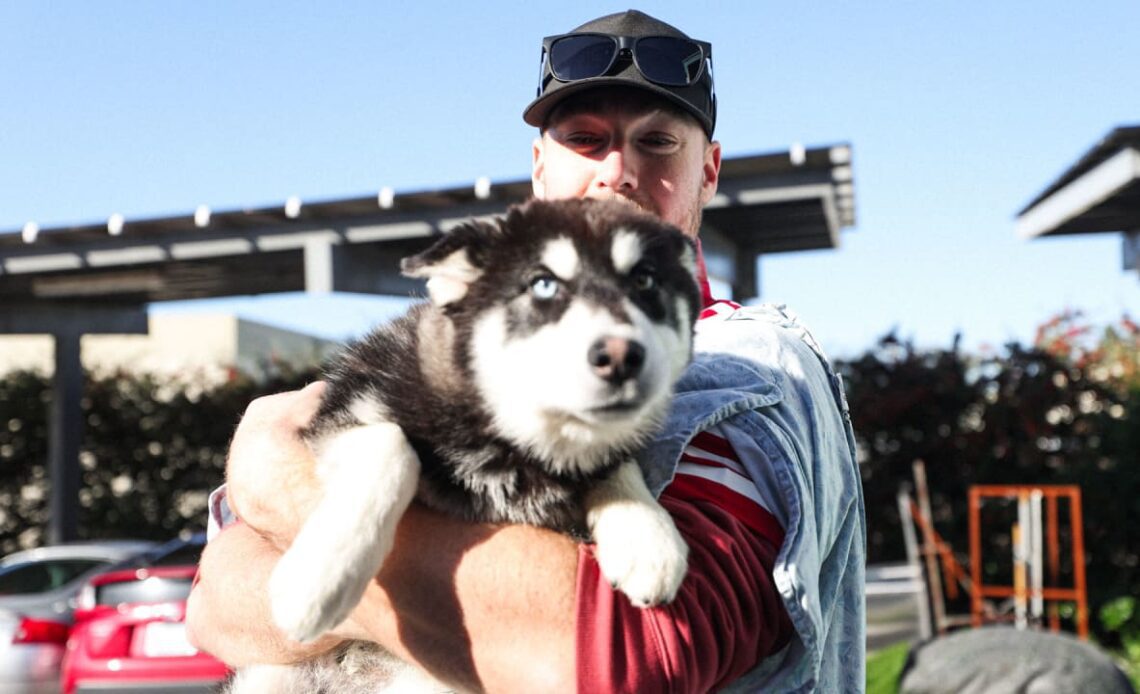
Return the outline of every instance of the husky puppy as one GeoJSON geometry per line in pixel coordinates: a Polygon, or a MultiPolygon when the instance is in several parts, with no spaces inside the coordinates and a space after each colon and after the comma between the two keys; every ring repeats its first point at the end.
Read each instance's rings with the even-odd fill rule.
{"type": "MultiPolygon", "coordinates": [[[[693,243],[677,229],[620,202],[572,200],[555,202],[533,201],[514,207],[497,221],[470,221],[450,231],[425,252],[402,261],[405,275],[426,278],[429,301],[349,346],[332,363],[321,408],[304,434],[317,456],[325,496],[276,567],[269,586],[274,621],[292,638],[308,642],[348,617],[393,545],[397,523],[413,497],[437,510],[473,521],[535,524],[593,540],[602,574],[637,606],[650,606],[672,600],[686,572],[687,548],[668,515],[650,494],[632,456],[660,428],[675,382],[691,358],[693,328],[700,305],[693,243]]],[[[303,666],[252,668],[238,674],[234,691],[370,692],[395,683],[402,671],[383,650],[356,643],[303,666]],[[380,681],[364,679],[365,672],[385,672],[380,681]]]]}

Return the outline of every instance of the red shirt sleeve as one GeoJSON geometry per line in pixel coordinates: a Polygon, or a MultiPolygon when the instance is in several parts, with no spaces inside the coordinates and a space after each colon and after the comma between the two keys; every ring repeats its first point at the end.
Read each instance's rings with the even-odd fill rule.
{"type": "Polygon", "coordinates": [[[602,577],[590,545],[581,546],[577,585],[577,675],[579,692],[704,692],[724,685],[752,669],[764,657],[781,649],[788,641],[793,630],[770,575],[781,540],[749,526],[720,505],[670,486],[660,499],[689,545],[689,572],[672,604],[644,610],[633,606],[602,577]]]}

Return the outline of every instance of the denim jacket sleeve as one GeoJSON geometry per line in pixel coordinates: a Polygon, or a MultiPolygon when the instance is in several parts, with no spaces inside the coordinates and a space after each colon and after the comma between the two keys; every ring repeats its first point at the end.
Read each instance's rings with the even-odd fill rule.
{"type": "Polygon", "coordinates": [[[658,495],[672,479],[682,451],[695,434],[727,419],[735,429],[749,434],[763,454],[762,459],[742,459],[755,484],[775,485],[777,489],[764,489],[765,496],[782,505],[772,511],[786,521],[785,538],[772,573],[797,635],[784,650],[761,661],[757,668],[729,686],[727,691],[862,691],[865,686],[865,612],[863,588],[866,545],[863,498],[849,414],[841,383],[811,335],[786,308],[767,305],[739,309],[721,320],[699,322],[694,361],[681,380],[663,434],[639,459],[651,490],[658,495]]]}

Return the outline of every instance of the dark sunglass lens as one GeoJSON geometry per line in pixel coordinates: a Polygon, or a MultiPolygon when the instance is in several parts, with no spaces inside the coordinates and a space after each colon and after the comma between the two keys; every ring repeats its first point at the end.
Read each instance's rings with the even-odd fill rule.
{"type": "Polygon", "coordinates": [[[687,40],[668,37],[646,37],[638,40],[635,49],[635,57],[639,70],[651,81],[670,86],[683,86],[694,83],[700,74],[703,56],[699,45],[687,40]]]}
{"type": "Polygon", "coordinates": [[[563,81],[571,81],[604,75],[612,63],[618,46],[613,39],[605,36],[586,36],[567,36],[554,42],[550,49],[551,70],[554,76],[563,81]]]}

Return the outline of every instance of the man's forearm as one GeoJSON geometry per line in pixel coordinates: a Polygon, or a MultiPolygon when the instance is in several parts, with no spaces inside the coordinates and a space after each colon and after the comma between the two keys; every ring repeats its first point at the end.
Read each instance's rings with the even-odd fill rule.
{"type": "Polygon", "coordinates": [[[558,533],[526,526],[493,526],[468,524],[412,505],[400,526],[393,554],[354,612],[352,620],[377,641],[404,659],[416,663],[440,679],[464,689],[492,691],[571,691],[574,687],[574,644],[577,547],[573,541],[558,533]]]}
{"type": "MultiPolygon", "coordinates": [[[[407,661],[416,663],[444,681],[464,689],[494,691],[571,691],[574,687],[574,620],[577,549],[572,540],[556,533],[525,526],[496,527],[467,524],[412,505],[400,525],[396,545],[377,581],[371,584],[349,622],[336,630],[338,636],[373,640],[407,661]]],[[[195,590],[191,630],[201,647],[236,665],[254,662],[291,662],[324,650],[336,642],[331,637],[307,648],[286,640],[270,623],[265,588],[278,552],[248,528],[240,526],[225,531],[212,542],[203,558],[201,583],[195,590]],[[241,571],[240,585],[228,584],[241,571]]]]}

